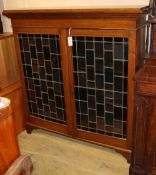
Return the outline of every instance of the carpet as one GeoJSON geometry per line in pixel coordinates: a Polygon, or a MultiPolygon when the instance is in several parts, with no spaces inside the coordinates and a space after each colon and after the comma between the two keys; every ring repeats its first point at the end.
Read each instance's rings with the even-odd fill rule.
{"type": "Polygon", "coordinates": [[[34,168],[33,175],[128,175],[129,165],[126,160],[122,155],[118,153],[113,150],[92,144],[70,138],[59,135],[54,133],[48,132],[41,130],[34,130],[31,135],[25,132],[21,133],[18,138],[21,152],[23,154],[29,154],[32,159],[34,168]]]}

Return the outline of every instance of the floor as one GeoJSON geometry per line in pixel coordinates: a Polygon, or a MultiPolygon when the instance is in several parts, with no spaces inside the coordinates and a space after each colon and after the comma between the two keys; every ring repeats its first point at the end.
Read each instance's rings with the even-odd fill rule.
{"type": "Polygon", "coordinates": [[[24,132],[18,137],[21,151],[22,154],[28,154],[31,156],[34,166],[33,175],[128,175],[129,165],[124,157],[118,153],[110,149],[105,148],[95,145],[91,144],[81,141],[69,138],[52,133],[41,130],[34,130],[31,135],[24,132]]]}

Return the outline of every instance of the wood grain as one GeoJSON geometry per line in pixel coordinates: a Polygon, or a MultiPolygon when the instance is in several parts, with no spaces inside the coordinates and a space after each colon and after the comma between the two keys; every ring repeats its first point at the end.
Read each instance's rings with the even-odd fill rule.
{"type": "Polygon", "coordinates": [[[156,117],[156,107],[155,109],[156,103],[156,57],[155,53],[152,57],[152,61],[149,60],[137,73],[135,77],[135,90],[136,94],[135,99],[135,110],[134,125],[133,138],[132,157],[130,169],[130,174],[133,175],[133,174],[138,175],[150,174],[154,175],[156,172],[156,168],[154,164],[155,160],[156,161],[155,157],[156,149],[156,117]],[[150,63],[155,63],[153,64],[150,63]]]}
{"type": "Polygon", "coordinates": [[[0,73],[0,87],[3,88],[9,85],[18,81],[19,77],[17,70],[17,64],[15,48],[13,35],[9,37],[4,37],[1,39],[0,40],[0,60],[1,64],[0,73]]]}
{"type": "MultiPolygon", "coordinates": [[[[4,174],[11,164],[19,155],[20,154],[16,136],[14,128],[13,120],[12,115],[11,105],[8,106],[4,108],[0,109],[0,161],[0,174],[4,174]]],[[[7,101],[9,101],[8,99],[7,101]]]]}
{"type": "Polygon", "coordinates": [[[41,19],[42,15],[44,18],[46,14],[50,19],[52,15],[55,15],[56,17],[56,14],[61,15],[72,14],[72,16],[75,14],[80,14],[84,15],[91,14],[89,15],[93,14],[95,18],[95,14],[103,14],[112,16],[116,17],[116,18],[120,16],[124,17],[124,15],[133,16],[137,16],[137,15],[142,13],[142,9],[137,7],[138,8],[116,8],[111,7],[107,8],[92,8],[86,9],[88,8],[80,9],[39,9],[17,10],[5,10],[3,11],[3,15],[7,16],[11,18],[24,18],[22,17],[32,18],[32,15],[35,15],[35,19],[36,17],[40,17],[41,19]]]}
{"type": "Polygon", "coordinates": [[[16,48],[18,59],[18,64],[20,72],[21,77],[22,86],[24,90],[24,100],[26,108],[25,110],[27,125],[30,130],[34,128],[41,128],[57,132],[68,135],[91,142],[98,144],[105,145],[109,145],[109,147],[115,147],[122,152],[130,155],[131,151],[132,140],[134,104],[134,84],[133,79],[138,66],[139,68],[140,60],[139,56],[140,50],[139,44],[140,34],[140,30],[138,29],[144,25],[144,21],[142,21],[144,16],[141,8],[135,8],[131,9],[125,8],[102,8],[100,9],[53,9],[49,10],[45,9],[35,10],[7,10],[3,12],[4,15],[11,18],[14,34],[15,34],[16,48]],[[124,37],[128,38],[129,49],[128,50],[128,97],[128,122],[127,139],[118,139],[113,137],[101,136],[98,134],[91,133],[83,131],[84,132],[78,131],[77,127],[74,88],[73,66],[72,53],[72,48],[67,45],[67,38],[69,33],[69,29],[71,29],[71,36],[97,36],[120,37],[124,37]],[[24,83],[24,77],[22,67],[18,36],[19,33],[34,34],[59,34],[60,38],[61,54],[61,59],[63,76],[65,96],[65,102],[68,126],[65,128],[56,124],[54,127],[54,123],[49,122],[34,118],[29,115],[26,93],[26,89],[24,83]]]}
{"type": "Polygon", "coordinates": [[[0,96],[7,97],[11,100],[11,103],[14,116],[13,118],[15,126],[16,133],[18,134],[22,132],[25,128],[25,121],[24,117],[25,113],[24,112],[23,95],[21,87],[22,87],[21,83],[19,79],[20,78],[17,63],[17,58],[14,40],[14,36],[11,34],[2,34],[4,35],[0,35],[0,60],[1,64],[0,73],[0,96]]]}
{"type": "Polygon", "coordinates": [[[15,127],[16,134],[20,134],[24,129],[25,131],[25,123],[24,114],[23,96],[21,83],[19,81],[15,83],[10,85],[5,88],[3,88],[0,92],[0,96],[6,97],[10,99],[11,100],[11,104],[13,113],[13,120],[15,127]]]}

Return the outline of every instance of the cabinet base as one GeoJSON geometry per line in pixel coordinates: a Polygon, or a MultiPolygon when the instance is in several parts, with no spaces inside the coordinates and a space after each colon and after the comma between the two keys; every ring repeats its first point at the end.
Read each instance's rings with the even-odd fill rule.
{"type": "Polygon", "coordinates": [[[53,128],[46,127],[43,123],[42,127],[41,125],[36,125],[38,124],[31,122],[33,123],[28,122],[27,121],[26,125],[25,129],[26,127],[26,132],[29,134],[31,134],[34,129],[40,129],[45,130],[51,132],[52,132],[66,136],[70,136],[65,132],[61,132],[62,130],[59,131],[58,129],[58,131],[53,129],[53,128]]]}

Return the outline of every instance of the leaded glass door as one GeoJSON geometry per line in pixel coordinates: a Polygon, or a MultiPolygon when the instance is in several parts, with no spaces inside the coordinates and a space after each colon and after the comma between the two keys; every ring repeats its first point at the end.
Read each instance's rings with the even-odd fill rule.
{"type": "Polygon", "coordinates": [[[29,116],[27,124],[34,127],[46,129],[54,131],[100,144],[115,148],[116,147],[130,150],[132,134],[134,88],[133,77],[135,73],[135,44],[133,44],[135,41],[134,33],[129,31],[115,30],[99,30],[71,29],[70,32],[66,29],[46,29],[35,29],[23,29],[16,35],[19,41],[22,67],[23,67],[25,88],[27,95],[29,110],[29,116]],[[73,40],[73,46],[68,46],[67,39],[69,32],[73,40]]]}
{"type": "Polygon", "coordinates": [[[127,102],[131,100],[128,95],[129,94],[128,81],[129,78],[133,79],[128,73],[128,66],[130,61],[129,57],[128,48],[131,47],[129,43],[129,33],[121,31],[95,30],[72,30],[71,33],[73,39],[72,56],[71,61],[73,65],[73,77],[71,77],[71,81],[73,81],[74,95],[73,102],[75,105],[75,115],[73,111],[73,113],[75,120],[75,136],[93,142],[125,148],[127,148],[128,138],[127,129],[128,123],[129,117],[128,106],[127,102]]]}
{"type": "Polygon", "coordinates": [[[64,57],[62,49],[64,46],[65,42],[62,38],[65,32],[62,29],[61,34],[59,30],[55,29],[47,31],[41,29],[35,30],[34,28],[34,33],[32,29],[31,32],[27,31],[21,32],[17,34],[18,39],[20,47],[21,59],[24,75],[24,79],[27,98],[29,111],[29,117],[27,123],[29,126],[29,121],[33,126],[37,125],[43,128],[66,134],[70,134],[70,117],[67,118],[70,114],[68,107],[69,102],[68,100],[69,98],[64,94],[69,91],[68,84],[68,77],[66,77],[67,67],[66,61],[62,58],[64,57]]]}

